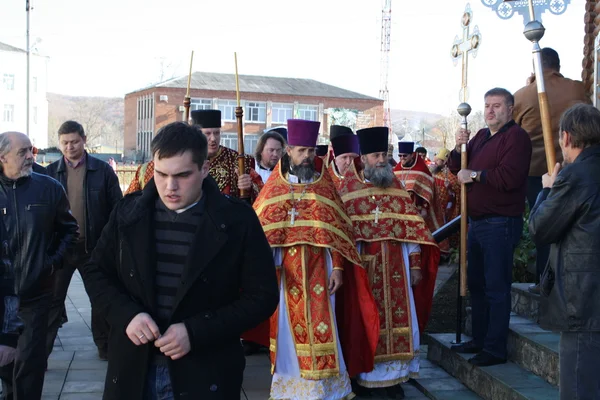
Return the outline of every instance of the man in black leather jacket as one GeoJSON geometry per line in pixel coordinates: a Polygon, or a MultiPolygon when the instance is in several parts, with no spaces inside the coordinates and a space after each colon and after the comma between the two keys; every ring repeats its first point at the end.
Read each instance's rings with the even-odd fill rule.
{"type": "Polygon", "coordinates": [[[540,324],[543,328],[561,332],[559,353],[560,365],[560,400],[600,399],[600,386],[596,367],[600,358],[600,111],[591,105],[578,104],[567,110],[560,120],[560,144],[564,158],[563,169],[557,164],[552,175],[542,176],[543,188],[530,215],[529,228],[533,240],[543,245],[551,245],[550,258],[541,282],[542,301],[540,309],[540,324]]]}
{"type": "MultiPolygon", "coordinates": [[[[54,295],[50,313],[47,343],[47,354],[51,353],[58,330],[66,320],[65,300],[74,271],[82,266],[89,260],[104,227],[109,219],[110,213],[123,196],[116,174],[109,164],[90,155],[85,150],[86,136],[82,125],[75,121],[65,121],[58,130],[59,144],[63,157],[46,167],[48,175],[58,180],[63,186],[68,196],[72,212],[79,225],[80,237],[72,253],[65,260],[63,268],[56,274],[54,295]]],[[[92,307],[91,325],[93,338],[100,358],[106,360],[107,356],[108,326],[104,318],[92,307]]]]}
{"type": "Polygon", "coordinates": [[[18,300],[18,315],[24,325],[18,339],[14,362],[0,369],[0,376],[3,381],[3,393],[6,399],[37,399],[41,397],[46,365],[45,337],[47,332],[49,305],[52,294],[54,270],[61,266],[64,255],[77,239],[77,224],[71,213],[66,195],[60,184],[52,178],[32,172],[33,157],[31,142],[25,134],[14,132],[0,133],[0,226],[0,234],[3,250],[7,255],[7,262],[1,263],[12,277],[14,293],[18,300]]]}

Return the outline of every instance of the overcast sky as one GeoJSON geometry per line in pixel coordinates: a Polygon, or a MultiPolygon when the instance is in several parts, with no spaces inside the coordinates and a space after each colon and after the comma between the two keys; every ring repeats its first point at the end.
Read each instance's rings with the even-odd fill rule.
{"type": "MultiPolygon", "coordinates": [[[[73,95],[119,96],[158,81],[161,73],[161,58],[168,75],[187,75],[191,50],[195,50],[194,71],[230,73],[234,71],[233,52],[237,51],[240,74],[309,78],[372,96],[378,96],[380,81],[380,41],[382,1],[378,0],[121,0],[31,0],[34,9],[31,13],[31,36],[42,38],[38,49],[50,58],[48,91],[73,95]]],[[[392,0],[392,38],[389,83],[391,108],[447,114],[459,104],[460,65],[454,66],[449,52],[455,36],[461,33],[460,18],[467,2],[460,0],[392,0]]],[[[469,63],[470,103],[475,110],[482,108],[484,91],[499,85],[515,92],[531,73],[531,43],[524,38],[522,17],[518,15],[509,20],[502,20],[479,0],[473,0],[474,25],[478,25],[483,37],[478,56],[469,63]]],[[[554,48],[560,53],[563,75],[581,80],[585,0],[572,0],[566,13],[558,17],[547,12],[542,17],[547,32],[540,45],[554,48]]],[[[25,48],[25,0],[1,0],[0,5],[0,41],[25,48]]]]}

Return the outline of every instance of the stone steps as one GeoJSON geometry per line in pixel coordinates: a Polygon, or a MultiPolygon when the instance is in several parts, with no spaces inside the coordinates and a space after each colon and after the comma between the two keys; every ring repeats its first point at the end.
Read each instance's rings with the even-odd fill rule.
{"type": "Polygon", "coordinates": [[[511,310],[516,314],[525,318],[529,319],[534,322],[538,322],[540,296],[535,294],[529,293],[528,289],[531,283],[515,283],[512,285],[511,298],[511,310]]]}
{"type": "MultiPolygon", "coordinates": [[[[538,376],[513,362],[509,361],[505,364],[487,367],[475,367],[468,363],[468,359],[473,356],[455,353],[450,350],[451,341],[455,339],[455,334],[431,334],[427,336],[429,341],[428,360],[440,366],[450,374],[461,381],[468,388],[484,399],[489,400],[507,399],[512,400],[539,400],[558,399],[558,389],[538,376]]],[[[513,348],[513,354],[526,356],[528,351],[534,352],[535,346],[542,345],[540,340],[534,345],[528,342],[533,338],[529,335],[542,334],[524,331],[534,329],[526,323],[520,320],[520,327],[516,327],[515,334],[519,334],[523,337],[514,339],[522,344],[513,348]],[[527,348],[527,342],[531,347],[527,348]]],[[[533,355],[527,359],[535,362],[533,355]]],[[[469,340],[469,338],[463,336],[463,340],[469,340]]]]}

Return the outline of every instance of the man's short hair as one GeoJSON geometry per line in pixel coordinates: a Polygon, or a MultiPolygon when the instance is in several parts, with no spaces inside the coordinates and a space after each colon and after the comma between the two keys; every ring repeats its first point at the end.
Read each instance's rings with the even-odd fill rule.
{"type": "Polygon", "coordinates": [[[255,160],[260,163],[261,159],[261,155],[268,139],[274,139],[281,143],[282,147],[282,151],[286,147],[286,143],[282,136],[279,133],[272,131],[265,133],[259,137],[255,151],[255,160]]]}
{"type": "Polygon", "coordinates": [[[498,87],[490,90],[484,95],[484,99],[486,99],[491,96],[500,96],[504,97],[506,105],[510,107],[510,106],[514,106],[514,96],[507,90],[503,88],[498,88],[498,87]]]}
{"type": "Polygon", "coordinates": [[[561,137],[565,131],[571,135],[572,139],[572,146],[575,148],[584,148],[600,144],[600,110],[593,106],[581,103],[573,106],[565,111],[562,116],[559,125],[559,129],[561,137]]]}
{"type": "Polygon", "coordinates": [[[415,150],[416,153],[424,153],[426,156],[427,152],[426,148],[422,147],[417,147],[415,150]]]}
{"type": "Polygon", "coordinates": [[[206,138],[198,126],[192,125],[191,126],[184,122],[173,122],[161,128],[151,143],[151,152],[153,156],[158,156],[158,159],[169,158],[182,154],[187,151],[191,151],[193,162],[197,164],[199,169],[201,169],[208,156],[208,144],[206,138]]]}
{"type": "Polygon", "coordinates": [[[560,61],[558,53],[552,48],[546,47],[541,50],[542,66],[543,69],[549,69],[557,71],[560,71],[560,61]]]}
{"type": "Polygon", "coordinates": [[[71,120],[65,122],[59,127],[58,132],[58,136],[65,134],[77,133],[78,134],[83,138],[85,137],[85,134],[83,126],[79,123],[75,121],[71,120]]]}

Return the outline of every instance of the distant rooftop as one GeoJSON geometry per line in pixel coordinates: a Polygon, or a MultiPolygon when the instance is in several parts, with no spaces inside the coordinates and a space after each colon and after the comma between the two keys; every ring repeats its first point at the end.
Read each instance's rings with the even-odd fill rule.
{"type": "Polygon", "coordinates": [[[4,43],[0,42],[0,51],[5,51],[16,52],[25,53],[27,52],[23,49],[12,46],[4,43]]]}
{"type": "MultiPolygon", "coordinates": [[[[239,79],[240,91],[246,93],[278,94],[284,95],[338,98],[368,100],[383,100],[377,98],[354,92],[310,79],[286,78],[245,75],[239,75],[239,79]]],[[[235,91],[235,75],[231,74],[200,72],[193,72],[191,82],[191,89],[197,89],[217,91],[235,91]]],[[[137,90],[132,93],[152,88],[179,88],[186,89],[188,77],[183,75],[182,77],[175,78],[141,89],[137,90]]]]}

